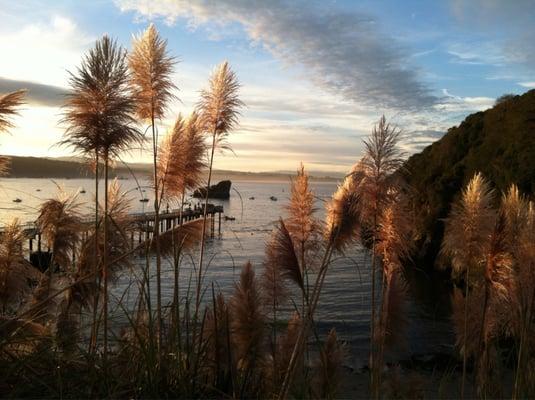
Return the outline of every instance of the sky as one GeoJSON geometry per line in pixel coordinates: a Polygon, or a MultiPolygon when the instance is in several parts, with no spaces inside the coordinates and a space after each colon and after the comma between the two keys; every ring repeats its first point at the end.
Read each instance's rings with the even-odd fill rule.
{"type": "MultiPolygon", "coordinates": [[[[420,150],[442,136],[448,128],[459,124],[468,114],[492,107],[496,98],[505,93],[520,94],[535,87],[535,0],[436,0],[289,1],[219,0],[106,0],[12,1],[0,0],[0,94],[24,87],[29,90],[27,101],[9,134],[0,137],[0,154],[58,157],[71,155],[72,150],[55,145],[61,140],[65,127],[59,123],[70,71],[75,72],[83,56],[104,33],[110,35],[128,50],[134,34],[139,34],[152,22],[167,41],[169,52],[178,60],[173,79],[179,90],[168,114],[160,123],[160,131],[165,132],[179,113],[186,115],[193,110],[214,66],[227,59],[241,83],[240,95],[246,106],[241,113],[240,124],[229,140],[235,152],[216,156],[215,168],[248,171],[292,171],[302,162],[310,171],[345,172],[362,156],[364,140],[382,114],[403,132],[402,146],[408,155],[420,150]]],[[[150,153],[133,150],[123,158],[128,161],[149,161],[150,153]]]]}

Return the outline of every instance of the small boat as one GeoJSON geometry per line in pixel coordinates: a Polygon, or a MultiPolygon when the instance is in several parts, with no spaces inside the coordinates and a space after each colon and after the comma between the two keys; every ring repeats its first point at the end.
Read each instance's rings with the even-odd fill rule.
{"type": "Polygon", "coordinates": [[[36,189],[37,192],[40,192],[42,190],[40,189],[36,189]]]}
{"type": "Polygon", "coordinates": [[[11,200],[15,203],[19,203],[23,201],[19,198],[15,198],[17,199],[11,200]]]}
{"type": "Polygon", "coordinates": [[[147,198],[142,198],[144,199],[140,199],[139,201],[144,203],[149,202],[149,199],[147,198]]]}
{"type": "Polygon", "coordinates": [[[82,188],[80,191],[81,195],[82,194],[86,193],[86,190],[82,188]]]}
{"type": "Polygon", "coordinates": [[[227,216],[225,215],[224,217],[225,221],[234,221],[236,218],[232,216],[227,216]]]}
{"type": "Polygon", "coordinates": [[[278,197],[273,196],[272,197],[271,195],[270,200],[275,201],[279,200],[276,198],[278,197]]]}
{"type": "Polygon", "coordinates": [[[255,200],[255,197],[253,196],[248,199],[250,200],[255,200]]]}

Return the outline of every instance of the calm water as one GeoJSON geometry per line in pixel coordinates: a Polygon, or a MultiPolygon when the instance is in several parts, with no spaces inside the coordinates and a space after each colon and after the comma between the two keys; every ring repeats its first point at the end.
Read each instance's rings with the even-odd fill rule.
{"type": "MultiPolygon", "coordinates": [[[[246,182],[234,181],[230,201],[212,201],[225,207],[225,215],[236,217],[235,221],[222,221],[222,237],[209,241],[206,258],[209,262],[205,282],[207,288],[212,284],[226,295],[231,293],[234,281],[239,278],[240,268],[248,259],[255,265],[257,274],[261,273],[264,246],[279,216],[285,217],[284,206],[289,198],[289,182],[246,182]],[[271,201],[270,196],[278,197],[278,201],[271,201]]],[[[316,317],[320,334],[334,327],[342,338],[348,342],[354,364],[359,367],[366,358],[369,336],[369,305],[371,282],[368,253],[355,246],[343,256],[337,255],[328,273],[316,317]]],[[[407,329],[408,345],[406,349],[400,349],[400,357],[411,353],[425,353],[450,350],[453,339],[448,315],[449,299],[442,286],[422,272],[415,271],[411,275],[407,287],[407,329]]],[[[88,179],[68,180],[25,179],[3,179],[0,184],[0,221],[5,222],[16,216],[23,221],[34,221],[39,203],[55,194],[59,185],[69,192],[85,189],[86,194],[79,194],[79,200],[90,203],[93,198],[93,181],[88,179]],[[14,198],[20,198],[22,203],[13,203],[14,198]]],[[[135,301],[135,290],[124,290],[134,283],[133,276],[140,272],[138,267],[121,275],[114,287],[113,295],[132,307],[135,301]]],[[[120,185],[131,195],[133,211],[150,211],[150,203],[139,203],[141,196],[151,198],[149,188],[136,189],[135,180],[122,180],[120,185]]],[[[324,203],[337,187],[335,183],[313,183],[312,187],[317,197],[318,217],[323,218],[324,203]]],[[[162,278],[162,290],[165,302],[171,300],[173,287],[173,276],[170,264],[166,261],[162,278]]],[[[185,294],[192,271],[193,257],[185,260],[181,273],[181,291],[185,294]]],[[[115,314],[120,321],[121,311],[117,310],[115,314]]],[[[143,263],[144,259],[137,259],[133,263],[143,263]]],[[[191,198],[192,205],[198,201],[191,198]]],[[[300,304],[296,296],[295,303],[300,304]]]]}

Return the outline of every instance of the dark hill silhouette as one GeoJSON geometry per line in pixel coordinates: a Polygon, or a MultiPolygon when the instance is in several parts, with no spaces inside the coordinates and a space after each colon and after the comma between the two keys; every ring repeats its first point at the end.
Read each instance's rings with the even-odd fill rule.
{"type": "MultiPolygon", "coordinates": [[[[10,160],[10,165],[8,177],[13,178],[92,178],[93,174],[88,165],[74,158],[71,160],[32,157],[14,156],[9,156],[10,160]]],[[[111,177],[123,177],[128,178],[130,175],[128,168],[120,164],[109,172],[111,177]]],[[[145,168],[142,164],[138,165],[128,166],[136,173],[147,174],[151,171],[149,167],[145,168]]]]}
{"type": "MultiPolygon", "coordinates": [[[[89,167],[81,158],[75,157],[45,158],[20,156],[10,156],[10,168],[7,178],[93,178],[93,174],[89,167]]],[[[239,180],[262,181],[288,181],[293,177],[295,173],[285,172],[252,172],[225,170],[214,170],[213,175],[215,180],[222,180],[226,179],[239,180]]],[[[117,163],[110,171],[110,177],[131,178],[131,171],[138,177],[150,177],[152,174],[152,165],[147,163],[128,163],[126,167],[123,163],[117,163]]],[[[314,181],[338,181],[343,175],[341,174],[316,171],[316,175],[309,177],[314,181]]]]}
{"type": "Polygon", "coordinates": [[[414,191],[412,205],[419,236],[418,256],[419,262],[428,267],[436,262],[444,229],[443,219],[449,214],[451,202],[455,200],[466,183],[478,171],[482,172],[497,190],[504,191],[514,182],[524,194],[531,195],[535,192],[535,89],[520,96],[511,96],[499,102],[491,109],[470,115],[457,127],[450,128],[442,138],[426,148],[420,153],[409,158],[405,165],[407,180],[414,191]]]}

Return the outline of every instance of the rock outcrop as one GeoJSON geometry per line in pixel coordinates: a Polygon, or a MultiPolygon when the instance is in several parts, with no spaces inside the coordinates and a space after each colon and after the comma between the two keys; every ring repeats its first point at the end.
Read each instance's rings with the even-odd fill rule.
{"type": "MultiPolygon", "coordinates": [[[[221,181],[215,185],[211,185],[208,189],[208,197],[214,199],[229,199],[230,196],[231,182],[230,180],[221,181]]],[[[198,198],[206,198],[206,188],[204,187],[198,189],[193,192],[193,197],[198,198]]]]}

